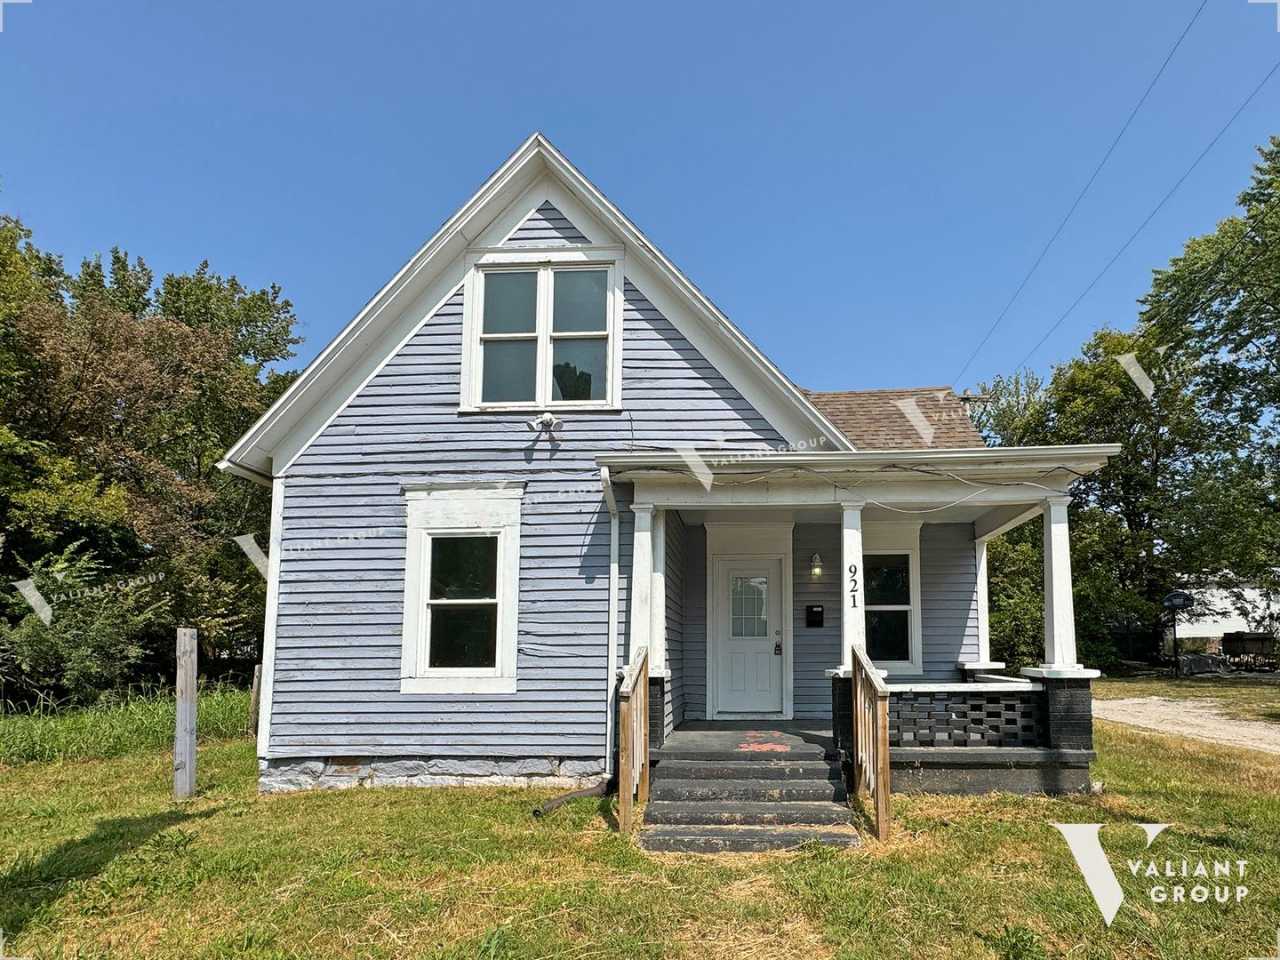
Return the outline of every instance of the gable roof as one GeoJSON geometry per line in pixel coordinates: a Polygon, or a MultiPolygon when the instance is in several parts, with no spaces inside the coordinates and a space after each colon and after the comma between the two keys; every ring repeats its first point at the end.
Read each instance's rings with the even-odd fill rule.
{"type": "Polygon", "coordinates": [[[854,391],[804,391],[812,403],[834,423],[859,450],[936,449],[985,447],[985,442],[969,417],[965,404],[950,387],[923,387],[915,388],[854,391]]]}
{"type": "MultiPolygon", "coordinates": [[[[585,210],[585,217],[575,217],[576,228],[586,228],[585,220],[595,220],[625,242],[627,272],[635,275],[645,294],[791,444],[849,450],[852,444],[765,355],[596,188],[540,133],[534,133],[515,151],[304,370],[298,379],[231,449],[219,467],[262,483],[280,474],[423,321],[433,307],[452,294],[461,282],[463,253],[538,182],[550,177],[561,186],[568,201],[585,210]]],[[[543,198],[539,197],[531,210],[541,209],[543,198]]],[[[521,223],[530,211],[521,211],[521,223]]]]}

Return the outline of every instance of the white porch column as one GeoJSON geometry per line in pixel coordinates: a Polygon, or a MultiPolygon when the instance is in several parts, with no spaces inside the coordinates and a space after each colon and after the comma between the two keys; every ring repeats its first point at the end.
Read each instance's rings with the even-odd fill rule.
{"type": "Polygon", "coordinates": [[[1043,508],[1044,528],[1044,616],[1045,662],[1036,668],[1024,668],[1023,673],[1032,676],[1056,678],[1097,677],[1100,671],[1084,669],[1078,662],[1075,637],[1068,518],[1069,496],[1055,496],[1045,499],[1043,508]]]}
{"type": "Polygon", "coordinates": [[[634,515],[632,572],[629,585],[630,629],[629,660],[641,646],[650,646],[652,581],[653,568],[652,537],[653,505],[649,504],[633,504],[632,509],[634,515]]]}
{"type": "Polygon", "coordinates": [[[665,546],[665,509],[654,509],[652,518],[651,535],[652,569],[650,603],[651,614],[649,643],[651,675],[664,676],[667,668],[666,645],[665,546]]]}
{"type": "Polygon", "coordinates": [[[852,647],[856,646],[865,650],[866,642],[864,602],[864,588],[862,518],[863,502],[844,502],[842,508],[841,563],[842,600],[841,617],[841,671],[852,671],[852,647]]]}
{"type": "Polygon", "coordinates": [[[989,599],[987,573],[987,541],[983,539],[975,540],[977,625],[978,629],[978,662],[990,663],[989,599]]]}

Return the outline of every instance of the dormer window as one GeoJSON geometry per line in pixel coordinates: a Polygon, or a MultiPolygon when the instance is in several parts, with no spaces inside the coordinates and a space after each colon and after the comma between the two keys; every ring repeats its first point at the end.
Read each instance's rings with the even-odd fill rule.
{"type": "Polygon", "coordinates": [[[464,294],[468,353],[464,367],[462,408],[475,410],[574,408],[612,408],[618,406],[620,358],[618,341],[622,304],[620,254],[615,248],[584,250],[580,247],[570,252],[558,248],[554,253],[504,249],[475,254],[464,294]]]}

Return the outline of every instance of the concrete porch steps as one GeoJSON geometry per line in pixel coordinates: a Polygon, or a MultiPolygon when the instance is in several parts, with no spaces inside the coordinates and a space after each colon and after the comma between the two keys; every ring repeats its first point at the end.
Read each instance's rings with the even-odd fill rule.
{"type": "Polygon", "coordinates": [[[846,825],[850,824],[850,809],[841,803],[819,801],[797,802],[761,801],[707,801],[693,802],[671,801],[651,801],[646,808],[645,822],[651,824],[695,826],[766,826],[770,825],[813,826],[846,825]]]}
{"type": "Polygon", "coordinates": [[[760,852],[793,849],[812,842],[842,846],[857,846],[860,842],[859,834],[851,830],[749,826],[704,825],[700,826],[655,826],[646,827],[641,836],[641,843],[644,849],[656,852],[718,853],[760,852]]]}
{"type": "Polygon", "coordinates": [[[739,760],[672,759],[664,757],[660,762],[663,779],[682,780],[727,780],[736,779],[805,781],[822,780],[840,781],[840,770],[835,764],[822,759],[794,760],[743,761],[739,760]]]}
{"type": "Polygon", "coordinates": [[[652,752],[650,797],[640,838],[641,847],[651,851],[700,853],[751,852],[792,849],[810,841],[851,847],[860,841],[852,825],[841,770],[829,737],[794,724],[772,728],[743,722],[730,724],[699,724],[675,731],[661,748],[652,752]]]}
{"type": "Polygon", "coordinates": [[[813,801],[838,802],[847,799],[844,786],[833,779],[788,779],[756,777],[753,771],[744,771],[738,776],[722,779],[653,779],[650,800],[665,801],[696,801],[729,800],[786,802],[791,801],[813,801]]]}

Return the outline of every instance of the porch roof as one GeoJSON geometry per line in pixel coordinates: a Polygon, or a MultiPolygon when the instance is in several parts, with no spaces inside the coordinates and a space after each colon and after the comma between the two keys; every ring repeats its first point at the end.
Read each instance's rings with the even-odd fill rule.
{"type": "Polygon", "coordinates": [[[606,454],[596,458],[606,475],[606,484],[616,481],[635,483],[635,502],[685,510],[771,507],[808,512],[837,509],[840,504],[862,502],[869,506],[868,519],[905,519],[975,523],[975,537],[987,538],[1032,518],[1046,499],[1065,496],[1072,482],[1101,468],[1121,447],[1115,444],[1057,446],[794,453],[765,450],[690,449],[606,454]]]}
{"type": "Polygon", "coordinates": [[[1061,472],[1077,478],[1098,470],[1122,449],[1118,443],[1027,447],[989,447],[870,450],[851,452],[792,452],[752,449],[690,448],[673,451],[647,451],[605,454],[596,458],[600,466],[609,468],[615,479],[640,476],[684,475],[693,480],[708,473],[714,477],[766,472],[776,475],[812,476],[873,473],[881,480],[917,480],[934,475],[940,479],[1018,474],[1039,474],[1046,477],[1061,472]]]}

